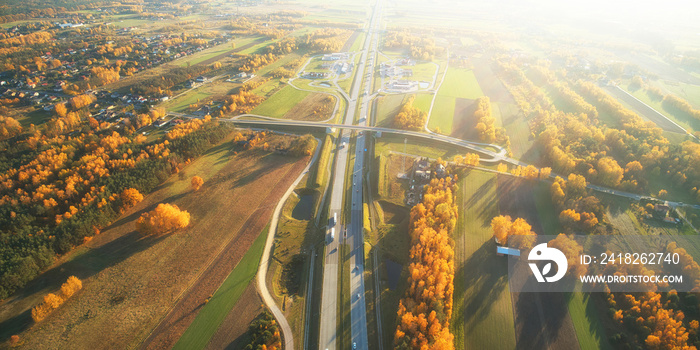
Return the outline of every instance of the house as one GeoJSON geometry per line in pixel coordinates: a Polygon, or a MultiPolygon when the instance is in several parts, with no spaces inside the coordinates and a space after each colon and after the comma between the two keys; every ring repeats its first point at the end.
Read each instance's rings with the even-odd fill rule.
{"type": "Polygon", "coordinates": [[[415,176],[420,180],[421,180],[425,181],[430,180],[431,172],[430,170],[416,170],[415,172],[415,176]]]}
{"type": "Polygon", "coordinates": [[[671,209],[667,201],[661,204],[655,204],[654,207],[654,212],[655,216],[664,218],[668,216],[671,209]]]}
{"type": "Polygon", "coordinates": [[[446,170],[443,164],[437,164],[435,171],[437,177],[440,178],[444,177],[446,174],[446,170]]]}
{"type": "Polygon", "coordinates": [[[203,83],[207,81],[207,78],[203,76],[200,76],[195,79],[195,81],[198,83],[203,83]]]}

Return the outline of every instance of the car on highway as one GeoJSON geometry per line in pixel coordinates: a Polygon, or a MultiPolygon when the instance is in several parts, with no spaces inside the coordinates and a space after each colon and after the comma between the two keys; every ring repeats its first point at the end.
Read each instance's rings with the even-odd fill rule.
{"type": "Polygon", "coordinates": [[[353,342],[353,350],[356,350],[357,349],[357,345],[356,342],[353,342]]]}

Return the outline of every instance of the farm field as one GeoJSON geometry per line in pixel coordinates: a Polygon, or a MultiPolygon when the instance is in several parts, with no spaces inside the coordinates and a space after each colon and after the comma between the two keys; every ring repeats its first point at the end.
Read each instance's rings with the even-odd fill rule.
{"type": "Polygon", "coordinates": [[[310,93],[310,92],[299,90],[291,86],[286,85],[251,111],[251,114],[255,114],[278,118],[282,118],[296,105],[307,97],[310,93]]]}
{"type": "MultiPolygon", "coordinates": [[[[544,346],[555,348],[578,349],[579,345],[576,336],[576,330],[567,306],[568,301],[562,293],[511,293],[514,312],[514,320],[517,343],[519,348],[540,348],[544,346]]],[[[538,200],[537,196],[546,195],[546,191],[538,191],[531,181],[504,175],[497,175],[498,201],[501,215],[509,215],[513,218],[523,218],[532,226],[532,230],[538,234],[544,233],[542,222],[556,219],[552,212],[540,212],[548,207],[543,200],[538,200]]]]}
{"type": "Polygon", "coordinates": [[[237,303],[244,292],[255,277],[266,239],[267,226],[255,240],[238,264],[213,295],[200,310],[197,316],[172,349],[183,349],[204,348],[208,343],[227,315],[237,303]]]}
{"type": "Polygon", "coordinates": [[[686,100],[697,109],[700,109],[700,85],[696,85],[688,84],[680,82],[674,84],[673,82],[667,81],[658,81],[659,85],[667,90],[671,93],[686,100]]]}
{"type": "Polygon", "coordinates": [[[636,90],[630,89],[629,85],[620,85],[621,88],[628,92],[641,101],[649,106],[677,123],[687,129],[689,128],[693,130],[700,130],[700,121],[697,120],[685,114],[667,110],[663,105],[661,100],[650,97],[644,89],[638,89],[636,90]]]}
{"type": "MultiPolygon", "coordinates": [[[[184,292],[181,301],[195,294],[195,307],[216,289],[250,245],[265,223],[250,231],[254,227],[244,225],[244,221],[264,200],[273,201],[285,188],[284,183],[304,166],[304,161],[273,155],[254,150],[232,155],[232,143],[224,143],[211,150],[170,179],[90,242],[62,259],[17,295],[17,302],[3,304],[0,310],[0,324],[13,317],[13,324],[29,324],[29,307],[34,306],[44,294],[57,289],[67,276],[74,275],[83,280],[83,290],[40,324],[31,327],[24,332],[25,345],[34,348],[46,348],[49,344],[60,347],[65,342],[122,348],[137,346],[168,312],[169,307],[184,292]],[[161,202],[173,203],[192,214],[192,220],[189,228],[168,236],[143,236],[134,230],[134,219],[161,202]],[[226,242],[235,242],[237,248],[227,251],[227,264],[218,264],[202,276],[219,275],[218,282],[192,285],[209,261],[226,242]],[[188,184],[192,175],[201,175],[206,182],[200,191],[194,193],[188,184]],[[84,317],[86,311],[91,309],[89,318],[84,317]],[[231,205],[231,198],[236,198],[235,204],[231,205]],[[94,337],[95,332],[102,335],[98,338],[94,337]]],[[[179,336],[171,327],[169,332],[154,332],[155,336],[161,335],[173,344],[179,336]]],[[[188,324],[196,313],[191,313],[188,319],[179,319],[188,324]]],[[[264,208],[258,215],[266,217],[264,208]]]]}
{"type": "Polygon", "coordinates": [[[394,118],[398,113],[405,98],[405,95],[385,95],[375,99],[376,110],[375,115],[375,125],[381,127],[392,127],[394,118]]]}
{"type": "Polygon", "coordinates": [[[462,68],[449,67],[443,83],[438,92],[438,95],[453,97],[457,98],[474,99],[484,95],[473,71],[462,68]]]}
{"type": "Polygon", "coordinates": [[[179,65],[184,67],[190,65],[194,65],[231,52],[235,52],[236,50],[261,39],[261,37],[254,36],[250,37],[247,37],[236,39],[231,42],[221,44],[207,49],[200,52],[176,61],[179,65]],[[231,47],[234,43],[235,48],[231,47]]]}
{"type": "Polygon", "coordinates": [[[459,191],[457,195],[460,207],[460,215],[455,233],[455,298],[453,316],[451,323],[457,349],[516,349],[516,337],[510,291],[508,285],[508,275],[507,258],[496,256],[490,225],[491,218],[499,214],[498,189],[495,174],[473,170],[463,175],[459,183],[459,191]]]}
{"type": "MultiPolygon", "coordinates": [[[[437,95],[433,109],[428,122],[428,127],[432,130],[447,135],[453,135],[454,125],[461,126],[464,116],[455,114],[457,99],[463,99],[471,101],[484,95],[475,76],[474,71],[460,68],[449,67],[437,95]]],[[[465,131],[460,130],[460,135],[465,131]]]]}
{"type": "Polygon", "coordinates": [[[491,57],[485,56],[473,60],[474,66],[474,74],[479,85],[482,89],[485,96],[488,96],[492,104],[493,115],[496,120],[504,128],[511,142],[511,150],[515,159],[518,159],[536,164],[540,161],[538,148],[534,147],[534,139],[530,137],[530,129],[527,121],[521,112],[512,96],[495,73],[492,68],[493,63],[491,57]]]}
{"type": "Polygon", "coordinates": [[[435,100],[435,102],[428,124],[429,129],[433,131],[448,135],[452,134],[455,109],[455,97],[438,94],[435,100]]]}

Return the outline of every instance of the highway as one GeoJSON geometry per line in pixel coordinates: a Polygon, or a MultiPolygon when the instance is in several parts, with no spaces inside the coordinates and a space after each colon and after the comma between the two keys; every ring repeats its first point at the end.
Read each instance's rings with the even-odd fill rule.
{"type": "MultiPolygon", "coordinates": [[[[369,349],[367,329],[366,309],[364,277],[363,196],[364,165],[366,149],[366,131],[360,131],[356,137],[355,150],[355,156],[352,177],[350,223],[346,242],[350,250],[350,281],[351,313],[351,341],[356,349],[369,349]]],[[[358,68],[358,73],[363,75],[356,82],[364,81],[365,90],[360,108],[358,127],[366,126],[370,110],[370,104],[371,100],[370,91],[374,77],[374,68],[379,41],[378,29],[382,5],[382,1],[378,0],[372,15],[362,54],[358,68]]],[[[360,86],[356,84],[351,92],[353,96],[357,97],[360,86]]]]}

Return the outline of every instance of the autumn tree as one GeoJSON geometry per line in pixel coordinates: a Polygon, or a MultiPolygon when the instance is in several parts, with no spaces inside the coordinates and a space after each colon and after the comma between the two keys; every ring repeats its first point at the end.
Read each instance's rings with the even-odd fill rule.
{"type": "Polygon", "coordinates": [[[125,208],[129,208],[132,207],[143,200],[143,195],[137,190],[133,188],[124,189],[120,195],[120,198],[125,208]]]}
{"type": "Polygon", "coordinates": [[[393,123],[395,128],[410,130],[419,130],[423,128],[427,119],[427,114],[419,109],[413,106],[415,95],[411,95],[403,104],[394,119],[393,123]]]}
{"type": "Polygon", "coordinates": [[[155,234],[168,233],[188,226],[190,222],[190,216],[189,212],[181,210],[176,205],[164,203],[161,203],[153,210],[144,214],[137,220],[136,225],[138,231],[148,234],[155,234]]]}
{"type": "Polygon", "coordinates": [[[583,248],[571,235],[559,234],[556,238],[548,242],[548,247],[558,248],[566,256],[568,263],[567,275],[577,277],[586,274],[587,270],[587,265],[579,264],[579,258],[583,252],[583,248]]]}
{"type": "Polygon", "coordinates": [[[500,215],[493,218],[491,222],[492,231],[494,236],[501,245],[508,245],[508,238],[512,236],[519,236],[517,240],[514,242],[515,248],[530,248],[536,242],[536,234],[532,231],[532,227],[522,218],[518,218],[514,220],[509,216],[500,215]]]}
{"type": "Polygon", "coordinates": [[[191,186],[194,191],[198,191],[201,187],[203,185],[204,181],[201,177],[197,176],[193,176],[191,180],[191,186]]]}

